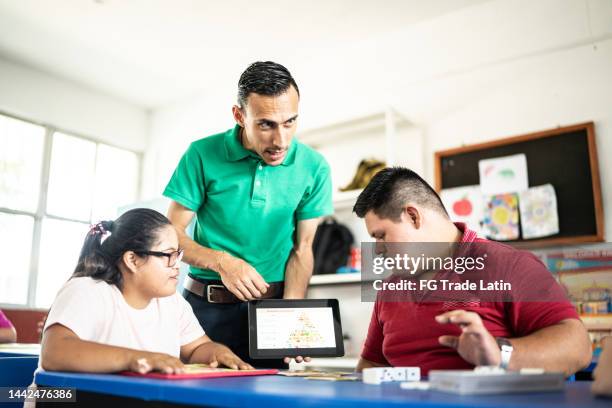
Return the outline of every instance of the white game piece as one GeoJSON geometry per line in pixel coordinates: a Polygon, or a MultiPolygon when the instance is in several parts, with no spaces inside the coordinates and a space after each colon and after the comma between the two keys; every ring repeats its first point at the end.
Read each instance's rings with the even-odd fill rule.
{"type": "Polygon", "coordinates": [[[421,377],[419,367],[373,367],[364,369],[362,378],[364,383],[369,384],[380,384],[384,382],[392,382],[419,381],[421,377]]]}
{"type": "Polygon", "coordinates": [[[473,370],[432,370],[429,374],[430,389],[465,395],[476,394],[490,394],[513,393],[541,391],[562,391],[565,384],[565,375],[560,372],[545,372],[541,370],[507,371],[481,367],[473,370]]]}

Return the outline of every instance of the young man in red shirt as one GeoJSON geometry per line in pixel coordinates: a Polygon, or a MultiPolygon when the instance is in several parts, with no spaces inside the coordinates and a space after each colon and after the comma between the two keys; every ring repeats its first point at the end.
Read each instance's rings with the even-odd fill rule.
{"type": "MultiPolygon", "coordinates": [[[[483,292],[468,301],[421,301],[413,299],[409,301],[387,301],[378,293],[365,343],[357,369],[381,366],[419,366],[425,376],[431,369],[467,369],[481,365],[498,366],[514,370],[528,367],[563,372],[569,375],[588,365],[591,359],[591,348],[586,330],[571,303],[564,298],[562,290],[545,266],[531,253],[479,238],[463,224],[451,221],[438,195],[419,175],[405,168],[387,168],[376,175],[358,198],[353,210],[359,217],[364,218],[369,234],[376,239],[377,251],[390,243],[454,243],[460,245],[486,245],[487,263],[494,265],[493,271],[511,279],[515,286],[509,298],[487,298],[483,292]],[[528,298],[527,293],[544,294],[551,298],[514,301],[528,298]]],[[[434,271],[420,270],[415,279],[433,279],[437,276],[434,271]]]]}

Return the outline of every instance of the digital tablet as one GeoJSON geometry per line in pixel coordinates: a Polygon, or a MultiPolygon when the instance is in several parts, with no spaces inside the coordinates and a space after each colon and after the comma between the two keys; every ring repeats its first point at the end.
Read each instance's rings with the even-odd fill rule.
{"type": "Polygon", "coordinates": [[[299,356],[308,357],[340,357],[344,355],[343,339],[338,300],[331,299],[278,300],[277,299],[250,301],[248,305],[249,337],[249,353],[251,358],[255,359],[293,357],[299,356]]]}

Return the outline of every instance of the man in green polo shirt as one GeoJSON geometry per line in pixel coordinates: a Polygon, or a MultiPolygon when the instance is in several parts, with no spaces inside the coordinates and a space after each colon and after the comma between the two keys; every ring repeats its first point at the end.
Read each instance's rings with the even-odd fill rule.
{"type": "Polygon", "coordinates": [[[252,361],[248,354],[247,300],[262,298],[301,298],[305,296],[313,265],[312,242],[320,217],[332,213],[330,172],[328,164],[321,155],[294,139],[297,124],[299,97],[298,85],[286,68],[273,62],[256,62],[248,67],[241,76],[238,85],[238,104],[232,107],[235,128],[193,142],[182,158],[164,192],[172,201],[167,215],[179,232],[180,245],[185,250],[184,259],[190,266],[190,273],[185,282],[185,295],[204,329],[211,338],[227,345],[244,360],[263,366],[282,366],[282,361],[252,361]],[[196,222],[192,240],[184,231],[195,216],[196,222]]]}

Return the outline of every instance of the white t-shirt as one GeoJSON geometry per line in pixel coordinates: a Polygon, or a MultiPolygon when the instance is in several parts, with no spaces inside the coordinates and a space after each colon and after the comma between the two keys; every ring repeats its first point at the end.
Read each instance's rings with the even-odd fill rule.
{"type": "Polygon", "coordinates": [[[116,346],[152,352],[162,352],[179,358],[181,346],[189,343],[204,335],[204,331],[198,322],[189,303],[177,293],[167,297],[153,299],[147,307],[141,310],[131,307],[125,300],[119,289],[114,285],[87,277],[79,277],[68,280],[60,290],[51,308],[44,329],[54,324],[59,323],[73,331],[81,339],[116,346]]]}

